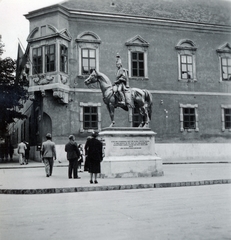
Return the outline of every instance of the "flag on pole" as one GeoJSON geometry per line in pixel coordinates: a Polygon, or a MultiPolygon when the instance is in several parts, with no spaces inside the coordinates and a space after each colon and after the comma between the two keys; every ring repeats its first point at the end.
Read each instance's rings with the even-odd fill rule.
{"type": "Polygon", "coordinates": [[[18,82],[20,77],[20,75],[22,71],[25,66],[27,60],[26,53],[25,55],[21,47],[20,43],[18,43],[18,52],[17,56],[16,69],[16,82],[18,82]]]}

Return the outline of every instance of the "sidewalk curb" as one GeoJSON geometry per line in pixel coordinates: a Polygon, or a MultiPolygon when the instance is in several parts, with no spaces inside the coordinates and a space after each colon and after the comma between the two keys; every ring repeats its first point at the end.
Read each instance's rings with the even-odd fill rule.
{"type": "MultiPolygon", "coordinates": [[[[231,162],[229,161],[220,161],[218,162],[167,162],[162,164],[165,165],[191,165],[202,164],[200,165],[209,164],[231,164],[231,162]]],[[[6,166],[1,166],[0,164],[0,169],[18,169],[35,168],[44,168],[44,165],[39,165],[41,166],[35,165],[33,165],[34,163],[31,166],[30,164],[26,165],[6,166]]],[[[55,165],[54,168],[57,167],[68,167],[68,163],[64,164],[55,165]]],[[[35,163],[37,163],[36,161],[35,163]]]]}
{"type": "Polygon", "coordinates": [[[231,183],[231,179],[220,179],[216,180],[209,180],[182,182],[160,183],[137,184],[121,185],[101,186],[79,187],[56,188],[34,189],[0,189],[0,194],[32,194],[30,195],[39,194],[49,194],[66,193],[81,192],[102,191],[123,190],[141,189],[156,188],[163,188],[178,187],[199,186],[209,185],[222,184],[229,184],[231,183]]]}

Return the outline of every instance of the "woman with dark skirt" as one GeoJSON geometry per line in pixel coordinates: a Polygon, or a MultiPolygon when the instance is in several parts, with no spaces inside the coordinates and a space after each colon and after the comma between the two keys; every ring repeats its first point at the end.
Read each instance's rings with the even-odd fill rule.
{"type": "Polygon", "coordinates": [[[98,132],[93,132],[92,134],[92,138],[88,139],[87,140],[85,146],[85,152],[88,163],[89,170],[88,170],[90,174],[90,182],[92,185],[93,181],[93,174],[94,176],[94,183],[96,184],[98,183],[97,178],[97,174],[102,172],[101,171],[100,164],[103,159],[103,146],[102,142],[97,139],[98,135],[98,132]]]}

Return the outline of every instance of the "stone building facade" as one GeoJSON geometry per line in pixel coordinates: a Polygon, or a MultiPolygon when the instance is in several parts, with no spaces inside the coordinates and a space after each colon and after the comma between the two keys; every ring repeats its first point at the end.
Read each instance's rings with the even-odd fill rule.
{"type": "MultiPolygon", "coordinates": [[[[116,77],[116,54],[119,53],[124,67],[128,69],[130,86],[149,90],[152,94],[153,99],[152,116],[150,127],[156,133],[156,152],[162,157],[164,162],[175,161],[226,161],[230,159],[231,127],[231,28],[230,3],[225,1],[183,0],[148,0],[144,1],[136,0],[71,0],[33,11],[25,15],[30,23],[30,32],[28,36],[28,53],[30,70],[28,76],[30,97],[23,110],[28,116],[27,120],[17,122],[10,136],[16,143],[22,137],[27,139],[34,147],[33,158],[38,159],[38,148],[47,132],[51,132],[54,140],[58,147],[60,156],[64,157],[63,148],[70,134],[74,134],[80,143],[84,143],[91,131],[95,129],[100,130],[110,125],[110,118],[103,100],[102,94],[97,85],[90,88],[84,85],[84,80],[89,76],[91,69],[95,69],[107,75],[113,84],[116,77]]],[[[117,108],[115,116],[116,126],[121,127],[130,127],[137,126],[138,114],[132,110],[127,112],[117,108]]]]}

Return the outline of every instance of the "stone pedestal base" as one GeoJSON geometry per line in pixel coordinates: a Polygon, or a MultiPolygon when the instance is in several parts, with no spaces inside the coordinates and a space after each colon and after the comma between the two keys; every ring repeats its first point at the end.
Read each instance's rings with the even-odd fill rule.
{"type": "Polygon", "coordinates": [[[99,139],[103,142],[105,156],[101,165],[101,177],[113,177],[117,178],[126,177],[142,177],[163,176],[162,163],[161,158],[156,155],[155,150],[155,133],[151,129],[135,128],[114,128],[108,128],[102,129],[99,135],[99,139]]]}

